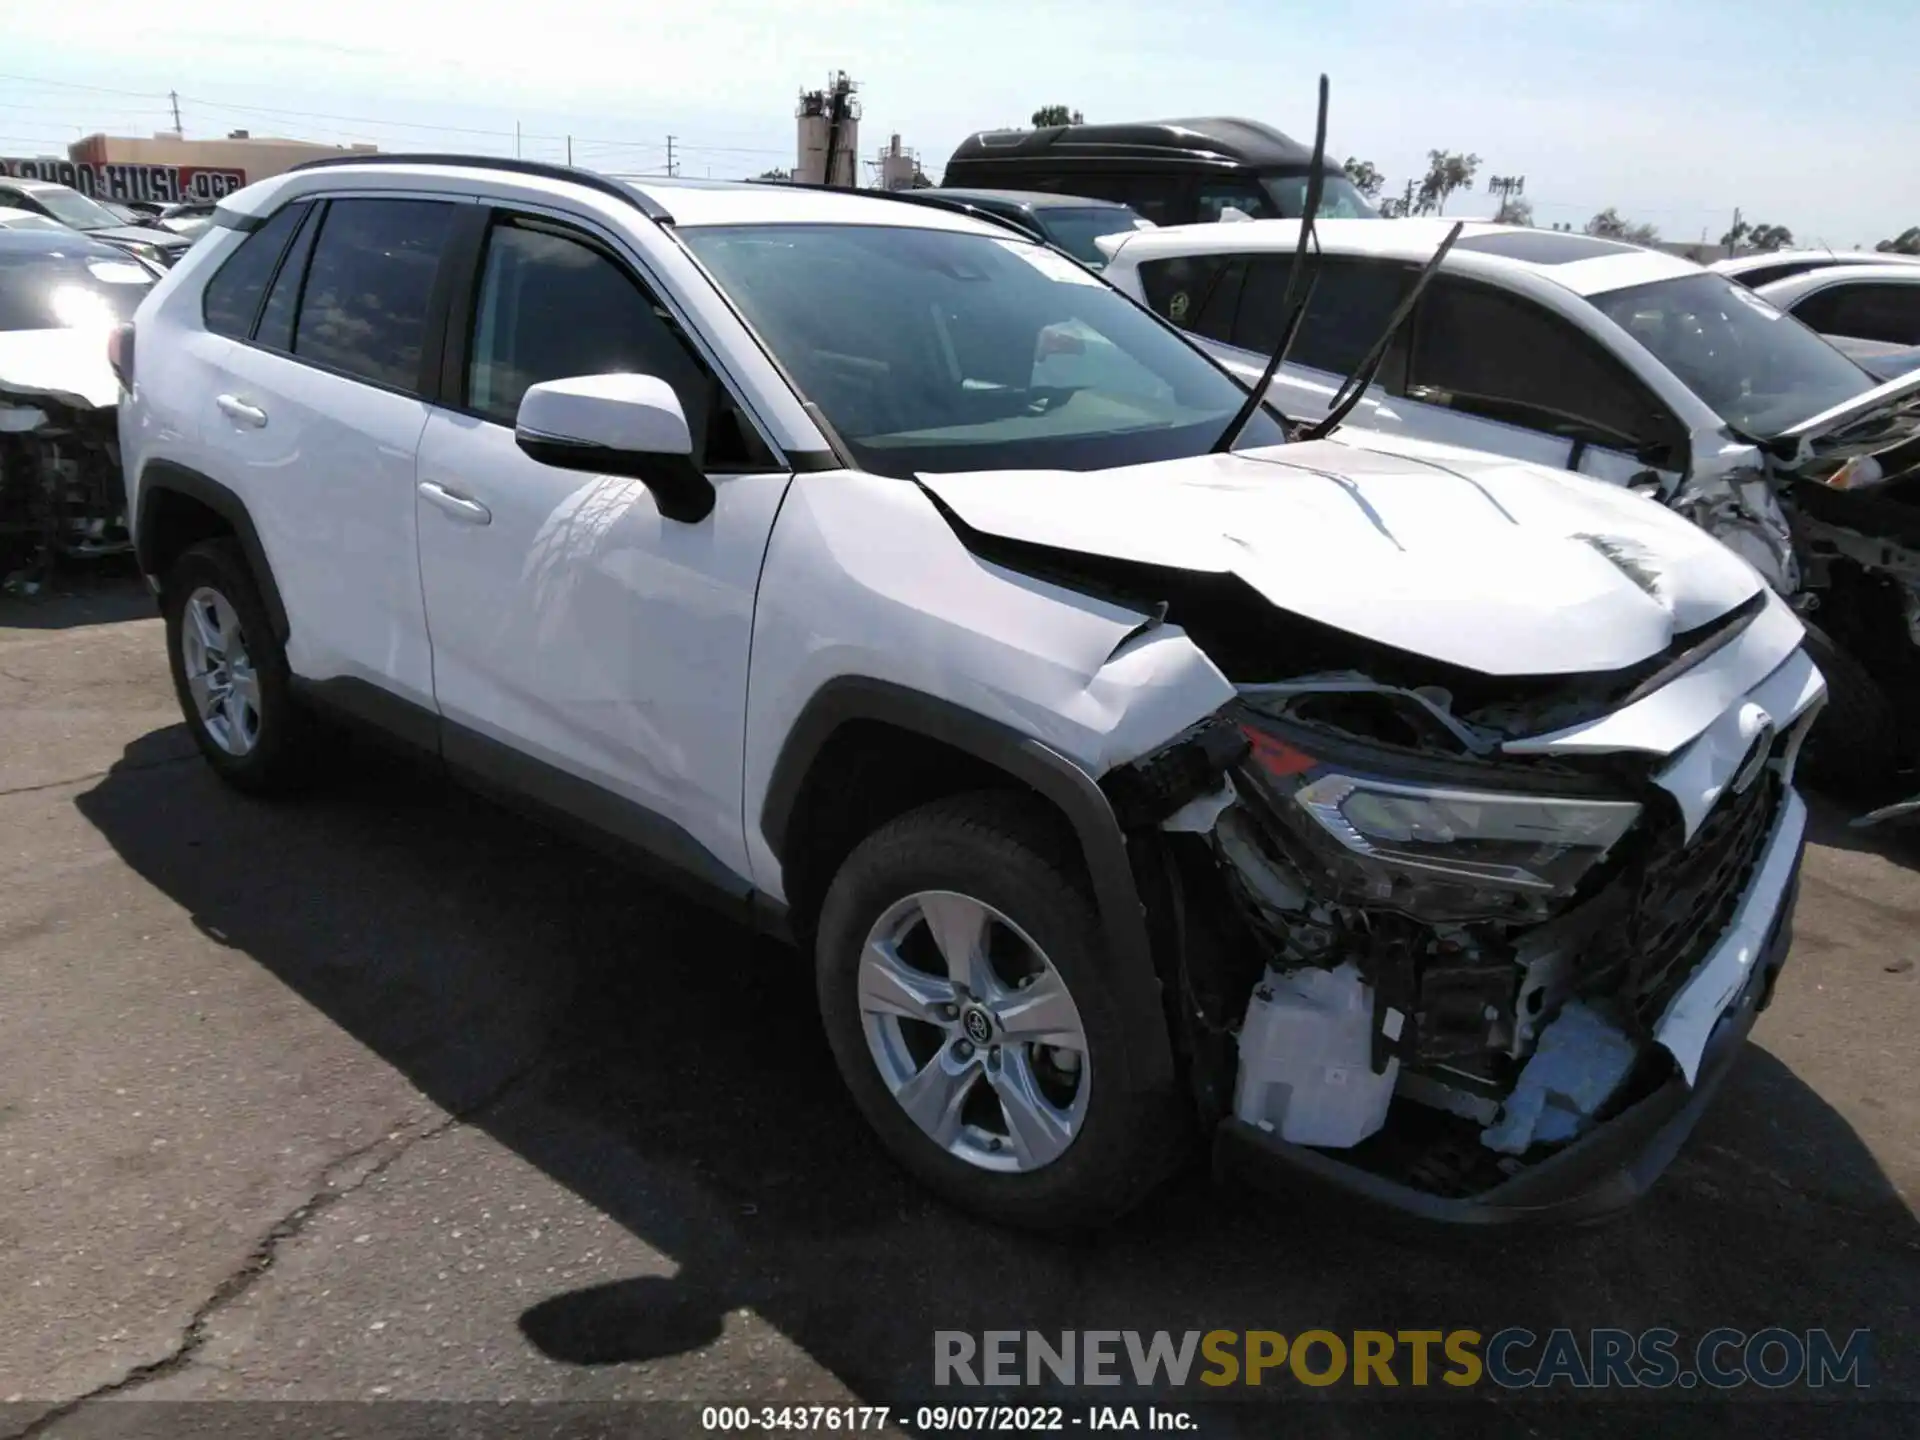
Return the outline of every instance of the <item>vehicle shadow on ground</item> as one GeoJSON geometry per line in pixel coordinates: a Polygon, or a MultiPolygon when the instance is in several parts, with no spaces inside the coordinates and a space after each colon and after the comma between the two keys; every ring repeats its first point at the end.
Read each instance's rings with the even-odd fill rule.
{"type": "MultiPolygon", "coordinates": [[[[814,1015],[809,969],[796,956],[641,883],[630,872],[397,762],[359,751],[342,779],[303,801],[269,806],[227,792],[200,764],[142,765],[168,731],[145,737],[76,805],[124,859],[214,937],[262,965],[422,1089],[674,1260],[678,1272],[542,1296],[520,1319],[525,1340],[559,1362],[604,1367],[678,1353],[713,1341],[729,1311],[751,1306],[858,1394],[879,1404],[947,1397],[933,1390],[934,1330],[1381,1330],[1671,1326],[1692,1340],[1713,1327],[1875,1329],[1879,1397],[1920,1398],[1920,1359],[1909,1318],[1920,1283],[1920,1226],[1847,1123],[1778,1059],[1754,1045],[1663,1184],[1626,1220],[1598,1228],[1475,1235],[1406,1229],[1348,1210],[1219,1191],[1191,1173],[1107,1235],[1076,1241],[1043,1240],[981,1225],[936,1203],[886,1161],[845,1097],[814,1015]]],[[[1847,1406],[1846,1433],[1903,1433],[1910,1408],[1847,1406]]],[[[1369,1433],[1427,1407],[1338,1407],[1369,1433]]],[[[1642,1435],[1665,1409],[1626,1404],[1604,1428],[1642,1435]]],[[[1674,1428],[1712,1434],[1723,1416],[1698,1404],[1679,1407],[1674,1428]]],[[[1302,1400],[1309,1392],[1286,1380],[1240,1397],[1302,1400]]]]}
{"type": "Polygon", "coordinates": [[[106,558],[85,569],[63,569],[44,579],[34,594],[0,593],[0,629],[58,630],[156,617],[159,613],[157,602],[136,573],[130,559],[106,558]]]}

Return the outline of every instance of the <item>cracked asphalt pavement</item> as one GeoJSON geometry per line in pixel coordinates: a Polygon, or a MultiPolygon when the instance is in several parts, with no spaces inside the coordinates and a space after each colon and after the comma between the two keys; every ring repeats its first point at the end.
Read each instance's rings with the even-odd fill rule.
{"type": "MultiPolygon", "coordinates": [[[[151,604],[130,581],[38,602],[0,601],[0,1297],[0,1436],[156,1433],[149,1400],[926,1402],[935,1329],[1579,1328],[1873,1329],[1876,1386],[1795,1414],[1851,1435],[1913,1434],[1920,1400],[1920,1090],[1913,1038],[1920,1023],[1920,844],[1869,843],[1823,810],[1807,866],[1793,957],[1740,1067],[1664,1182],[1630,1218],[1601,1228],[1493,1236],[1433,1235],[1318,1206],[1222,1192],[1194,1174],[1106,1237],[1067,1245],[996,1231],[941,1208],[886,1162],[841,1094],[798,959],[651,887],[624,869],[372,750],[359,750],[320,794],[275,806],[229,793],[199,763],[178,719],[151,604]]],[[[1574,1428],[1625,1434],[1751,1429],[1758,1411],[1699,1402],[1590,1406],[1574,1428]]],[[[1362,1435],[1433,1426],[1425,1411],[1389,1401],[1320,1407],[1332,1427],[1362,1435]]],[[[1569,1429],[1521,1396],[1474,1393],[1453,1415],[1569,1429]]],[[[1233,1409],[1258,1434],[1279,1418],[1255,1401],[1233,1409]]]]}

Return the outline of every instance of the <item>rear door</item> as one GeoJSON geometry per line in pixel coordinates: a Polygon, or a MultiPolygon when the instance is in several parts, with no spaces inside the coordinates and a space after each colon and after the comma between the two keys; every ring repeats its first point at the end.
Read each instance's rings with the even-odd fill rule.
{"type": "MultiPolygon", "coordinates": [[[[463,203],[447,197],[339,197],[314,204],[287,250],[253,325],[233,340],[205,434],[222,472],[238,479],[292,622],[287,649],[294,671],[308,680],[365,682],[425,708],[433,704],[432,676],[415,536],[415,461],[427,414],[422,377],[438,367],[434,312],[446,304],[437,284],[445,244],[463,203]]],[[[222,272],[208,288],[208,304],[215,305],[222,272]]],[[[349,704],[361,691],[336,691],[349,704]]]]}

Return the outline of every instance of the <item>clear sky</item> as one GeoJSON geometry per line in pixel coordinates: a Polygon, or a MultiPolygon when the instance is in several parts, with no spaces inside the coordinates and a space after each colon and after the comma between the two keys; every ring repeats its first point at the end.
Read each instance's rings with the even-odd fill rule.
{"type": "MultiPolygon", "coordinates": [[[[82,132],[149,133],[172,124],[166,94],[177,90],[188,136],[218,136],[234,128],[313,139],[512,153],[517,121],[526,155],[560,159],[570,132],[577,160],[606,169],[658,169],[671,133],[685,174],[731,176],[793,162],[795,94],[844,68],[860,83],[867,155],[898,130],[936,180],[952,147],[971,129],[1024,122],[1040,104],[1064,103],[1097,120],[1244,114],[1310,139],[1315,76],[1325,70],[1334,86],[1329,149],[1375,162],[1396,189],[1436,146],[1479,153],[1483,175],[1522,173],[1539,222],[1583,221],[1608,205],[1674,239],[1719,238],[1739,205],[1748,220],[1788,224],[1800,241],[1865,245],[1920,222],[1920,119],[1912,95],[1920,64],[1920,2],[1889,0],[1419,0],[1306,6],[1274,0],[821,0],[811,5],[754,0],[324,0],[281,8],[258,0],[87,0],[71,25],[44,6],[0,4],[0,154],[59,153],[82,132]]],[[[1450,213],[1490,212],[1483,185],[1449,205],[1450,213]]]]}

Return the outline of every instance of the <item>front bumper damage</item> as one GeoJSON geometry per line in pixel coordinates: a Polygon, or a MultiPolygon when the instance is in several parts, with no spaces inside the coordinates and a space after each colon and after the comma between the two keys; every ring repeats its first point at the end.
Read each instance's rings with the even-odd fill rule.
{"type": "MultiPolygon", "coordinates": [[[[1247,703],[1272,690],[1303,695],[1343,686],[1241,684],[1238,702],[1105,782],[1125,825],[1158,824],[1158,843],[1184,854],[1158,898],[1180,891],[1180,918],[1158,935],[1178,1029],[1219,1172],[1258,1185],[1325,1188],[1429,1220],[1468,1225],[1597,1218],[1634,1201],[1662,1174],[1724,1079],[1788,955],[1807,811],[1791,785],[1796,756],[1825,696],[1817,669],[1797,647],[1776,664],[1784,606],[1772,600],[1745,635],[1640,700],[1556,733],[1494,743],[1442,723],[1410,755],[1405,746],[1341,753],[1304,726],[1273,726],[1247,703]],[[1311,828],[1285,809],[1319,807],[1328,771],[1365,771],[1371,755],[1377,773],[1438,772],[1541,792],[1636,793],[1646,808],[1601,863],[1559,899],[1501,910],[1485,891],[1430,891],[1343,868],[1344,856],[1292,843],[1311,828]],[[1435,762],[1433,751],[1477,740],[1479,754],[1435,762]],[[1209,926],[1198,917],[1214,910],[1236,918],[1209,926]],[[1262,774],[1293,775],[1276,790],[1262,774]]],[[[1354,681],[1343,688],[1401,699],[1403,714],[1434,710],[1436,696],[1354,681]]]]}
{"type": "Polygon", "coordinates": [[[131,553],[120,467],[114,380],[103,358],[89,356],[90,368],[105,371],[105,383],[71,384],[68,336],[55,335],[60,343],[47,358],[17,345],[0,366],[0,583],[7,592],[31,593],[40,588],[57,562],[131,553]]]}
{"type": "Polygon", "coordinates": [[[1805,806],[1791,793],[1734,927],[1700,967],[1684,993],[1706,1010],[1731,982],[1733,995],[1718,1009],[1701,1044],[1692,1081],[1676,1069],[1665,1082],[1574,1141],[1474,1195],[1438,1195],[1307,1146],[1290,1144],[1256,1126],[1231,1117],[1218,1124],[1212,1154],[1217,1175],[1297,1193],[1303,1184],[1431,1221],[1468,1225],[1595,1220],[1618,1211],[1644,1195],[1663,1174],[1723,1083],[1758,1015],[1767,1008],[1790,947],[1805,826],[1805,806]]]}

